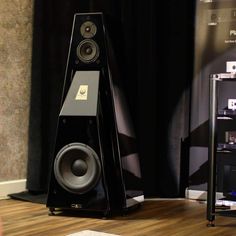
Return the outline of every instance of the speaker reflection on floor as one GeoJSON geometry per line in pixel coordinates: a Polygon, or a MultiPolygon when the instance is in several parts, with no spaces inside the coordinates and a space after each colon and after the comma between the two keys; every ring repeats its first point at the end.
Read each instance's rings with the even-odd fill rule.
{"type": "Polygon", "coordinates": [[[137,151],[136,140],[125,97],[120,85],[117,70],[116,60],[107,31],[103,13],[82,13],[75,14],[67,63],[60,113],[58,117],[57,132],[55,139],[55,146],[47,202],[47,206],[52,214],[59,211],[75,210],[79,212],[110,214],[114,212],[123,212],[140,205],[144,200],[139,156],[137,151]]]}

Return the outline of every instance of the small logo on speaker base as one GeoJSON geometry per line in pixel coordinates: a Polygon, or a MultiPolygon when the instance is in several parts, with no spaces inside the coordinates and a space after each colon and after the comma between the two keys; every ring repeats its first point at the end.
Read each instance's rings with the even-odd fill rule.
{"type": "Polygon", "coordinates": [[[71,204],[71,208],[75,208],[78,209],[82,208],[82,205],[77,203],[75,204],[71,204]]]}
{"type": "Polygon", "coordinates": [[[76,95],[75,100],[87,100],[88,94],[88,85],[80,85],[78,91],[76,95]]]}

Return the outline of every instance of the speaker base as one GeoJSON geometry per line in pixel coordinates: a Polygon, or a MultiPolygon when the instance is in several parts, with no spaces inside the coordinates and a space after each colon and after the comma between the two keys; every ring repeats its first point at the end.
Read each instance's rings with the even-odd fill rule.
{"type": "Polygon", "coordinates": [[[95,212],[96,211],[78,210],[65,209],[57,208],[49,208],[48,216],[70,216],[92,218],[99,218],[103,219],[106,218],[110,218],[112,215],[110,211],[106,211],[102,212],[101,211],[95,212]]]}
{"type": "Polygon", "coordinates": [[[138,203],[136,204],[131,206],[123,209],[121,210],[117,210],[97,211],[92,211],[77,209],[79,210],[74,209],[56,208],[51,207],[47,208],[49,209],[48,215],[51,216],[71,216],[82,217],[97,218],[106,219],[111,218],[115,216],[125,216],[132,212],[136,211],[136,210],[140,209],[143,204],[142,203],[138,203]]]}

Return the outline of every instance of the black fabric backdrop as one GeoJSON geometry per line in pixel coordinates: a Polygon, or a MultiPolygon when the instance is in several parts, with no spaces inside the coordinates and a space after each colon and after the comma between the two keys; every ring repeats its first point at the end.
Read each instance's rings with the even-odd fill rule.
{"type": "Polygon", "coordinates": [[[145,196],[150,197],[172,197],[181,196],[182,191],[187,183],[185,178],[188,167],[186,159],[181,153],[180,142],[189,131],[189,87],[192,77],[193,53],[194,3],[188,0],[178,1],[171,0],[162,2],[153,0],[109,0],[92,1],[84,0],[35,0],[34,6],[32,76],[31,100],[29,142],[29,151],[27,177],[27,189],[32,192],[47,192],[49,177],[51,166],[57,117],[59,112],[60,101],[68,51],[73,18],[74,13],[81,12],[92,12],[101,11],[114,17],[121,22],[123,31],[124,43],[121,49],[124,53],[124,63],[126,67],[126,80],[124,84],[138,140],[138,145],[140,154],[145,196]],[[177,117],[182,120],[175,119],[177,106],[179,111],[177,117]],[[181,99],[184,95],[185,99],[181,99]]]}

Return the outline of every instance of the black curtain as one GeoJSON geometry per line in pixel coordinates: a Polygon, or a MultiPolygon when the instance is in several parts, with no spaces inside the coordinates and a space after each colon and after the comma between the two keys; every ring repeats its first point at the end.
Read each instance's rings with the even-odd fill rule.
{"type": "Polygon", "coordinates": [[[181,195],[181,170],[183,156],[181,150],[181,140],[188,136],[189,122],[189,87],[192,77],[194,2],[189,0],[177,1],[172,0],[160,2],[153,0],[146,1],[124,0],[102,0],[98,1],[78,0],[58,1],[35,0],[34,5],[32,75],[29,152],[27,178],[27,190],[34,192],[46,192],[48,184],[53,152],[53,147],[62,89],[74,13],[80,12],[94,12],[101,11],[121,22],[122,30],[123,44],[121,49],[125,55],[123,59],[126,70],[124,85],[138,140],[138,145],[140,154],[145,196],[150,197],[158,196],[163,197],[173,197],[181,195]]]}

